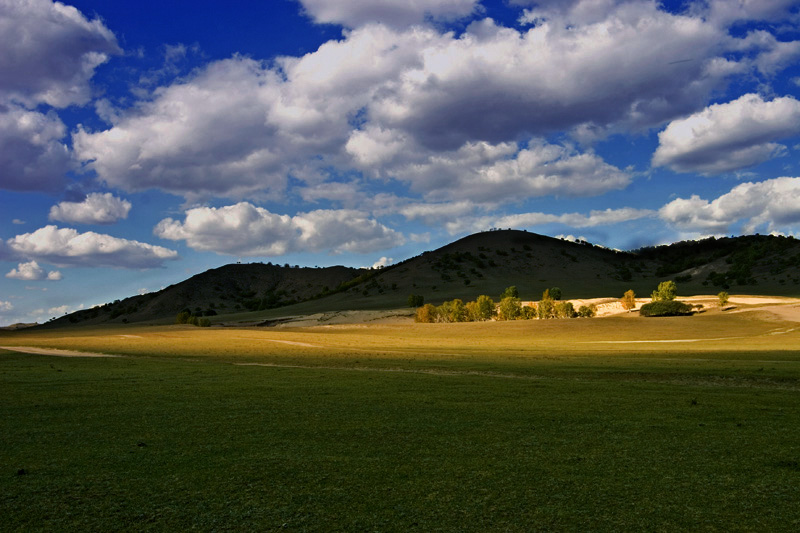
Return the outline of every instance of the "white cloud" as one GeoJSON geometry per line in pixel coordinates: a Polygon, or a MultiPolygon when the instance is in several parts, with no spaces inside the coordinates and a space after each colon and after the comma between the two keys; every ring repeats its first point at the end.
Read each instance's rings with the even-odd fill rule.
{"type": "Polygon", "coordinates": [[[89,167],[97,171],[100,178],[110,186],[131,190],[155,188],[187,196],[222,195],[241,195],[255,190],[282,191],[286,181],[285,157],[274,127],[265,123],[268,105],[278,101],[274,91],[276,73],[265,69],[256,61],[239,57],[213,63],[193,78],[156,90],[152,100],[143,102],[118,119],[111,129],[96,133],[80,130],[72,136],[77,159],[90,162],[89,167]]]}
{"type": "MultiPolygon", "coordinates": [[[[109,116],[113,127],[101,132],[78,131],[73,137],[76,156],[110,186],[128,191],[158,188],[193,199],[217,195],[239,199],[257,192],[282,199],[290,175],[313,189],[334,175],[356,168],[379,178],[397,178],[412,184],[414,190],[444,199],[448,181],[466,187],[455,195],[475,201],[498,201],[518,183],[525,195],[564,195],[597,194],[626,186],[631,177],[590,153],[562,152],[554,162],[555,174],[530,167],[545,154],[540,146],[517,147],[517,140],[564,130],[604,132],[610,129],[646,128],[699,109],[732,74],[749,71],[751,64],[724,57],[734,46],[728,32],[698,17],[680,16],[663,11],[653,2],[611,3],[602,15],[574,25],[557,18],[524,31],[501,27],[489,19],[474,23],[461,34],[439,32],[429,25],[395,29],[379,24],[368,24],[346,32],[341,40],[328,42],[303,57],[281,57],[270,65],[241,57],[214,62],[190,76],[154,91],[124,113],[109,116]],[[485,176],[475,172],[463,180],[453,178],[453,172],[477,160],[485,176]],[[502,179],[498,188],[491,180],[502,179]]],[[[358,5],[354,2],[329,2],[318,6],[344,12],[358,5]]],[[[418,11],[425,2],[405,3],[418,11]]]]}
{"type": "Polygon", "coordinates": [[[478,8],[478,0],[384,0],[380,1],[370,0],[300,0],[307,14],[317,23],[333,23],[355,28],[371,22],[380,22],[390,26],[405,26],[421,23],[430,18],[437,20],[452,20],[468,16],[478,8]]]}
{"type": "Polygon", "coordinates": [[[374,263],[373,264],[371,268],[374,269],[384,268],[385,267],[392,264],[394,260],[395,259],[384,256],[382,256],[379,260],[374,263]]]}
{"type": "Polygon", "coordinates": [[[17,268],[7,273],[5,277],[12,279],[31,281],[47,280],[54,281],[58,281],[62,279],[62,274],[58,271],[53,271],[47,272],[35,261],[32,261],[24,263],[19,263],[17,268]]]}
{"type": "Polygon", "coordinates": [[[183,222],[169,218],[162,220],[153,231],[159,237],[172,240],[184,240],[193,249],[240,256],[279,256],[290,252],[307,251],[313,252],[326,251],[331,253],[350,252],[364,253],[393,247],[404,243],[403,236],[361,212],[353,210],[319,210],[292,216],[275,214],[246,202],[241,202],[234,205],[217,208],[203,207],[188,209],[183,222]]]}
{"type": "Polygon", "coordinates": [[[3,105],[0,100],[0,167],[2,171],[0,182],[0,189],[19,191],[55,191],[62,185],[64,173],[71,168],[72,161],[68,148],[61,142],[66,132],[66,127],[56,115],[51,112],[46,114],[35,111],[30,111],[14,104],[3,105]]]}
{"type": "Polygon", "coordinates": [[[800,101],[788,96],[765,101],[757,94],[745,94],[736,100],[723,104],[715,104],[686,118],[671,122],[659,135],[659,144],[652,161],[654,166],[667,166],[679,172],[698,172],[706,174],[713,174],[738,170],[760,163],[780,154],[785,147],[773,141],[800,133],[800,101]]]}
{"type": "Polygon", "coordinates": [[[5,301],[0,300],[0,313],[3,312],[13,311],[14,307],[11,302],[5,301]]]}
{"type": "Polygon", "coordinates": [[[486,203],[514,201],[529,197],[554,196],[595,196],[612,190],[623,189],[631,182],[632,175],[607,163],[593,153],[580,153],[572,148],[547,143],[541,140],[533,140],[524,148],[519,151],[515,143],[504,143],[493,145],[484,142],[468,143],[456,151],[433,153],[418,160],[398,161],[384,171],[410,184],[412,189],[436,200],[467,200],[486,203]]]}
{"type": "Polygon", "coordinates": [[[471,210],[460,204],[417,204],[406,208],[402,213],[409,218],[421,218],[431,224],[437,222],[442,223],[450,234],[483,231],[493,228],[529,228],[549,224],[558,224],[574,228],[584,228],[611,225],[655,216],[656,212],[648,209],[626,208],[598,210],[592,210],[588,215],[580,213],[570,213],[556,214],[537,212],[520,213],[509,215],[491,215],[475,216],[466,214],[471,210]]]}
{"type": "Polygon", "coordinates": [[[698,2],[700,9],[706,8],[705,15],[717,24],[724,25],[739,21],[778,21],[785,20],[789,15],[792,8],[796,8],[797,0],[711,0],[705,3],[698,2]]]}
{"type": "Polygon", "coordinates": [[[118,198],[110,193],[91,193],[81,202],[74,202],[64,201],[50,208],[49,219],[69,223],[92,224],[112,224],[121,219],[126,219],[132,206],[129,201],[118,198]]]}
{"type": "Polygon", "coordinates": [[[15,225],[24,225],[26,222],[24,220],[18,219],[13,219],[12,222],[15,225]]]}
{"type": "Polygon", "coordinates": [[[33,232],[16,236],[6,241],[7,249],[15,255],[35,260],[42,260],[56,265],[75,266],[135,268],[136,269],[161,267],[165,261],[178,259],[177,252],[162,247],[92,232],[80,233],[72,228],[59,228],[53,225],[48,225],[33,232]]]}
{"type": "Polygon", "coordinates": [[[800,178],[790,177],[783,177],[756,183],[751,182],[739,184],[730,191],[711,201],[705,200],[694,194],[689,199],[679,198],[672,201],[660,209],[658,216],[680,231],[717,234],[726,233],[735,224],[742,222],[744,232],[749,233],[761,227],[766,227],[766,232],[777,231],[800,224],[800,178]]]}
{"type": "Polygon", "coordinates": [[[57,107],[86,103],[90,96],[89,81],[97,66],[107,61],[109,55],[121,52],[112,33],[98,20],[88,20],[74,7],[48,0],[0,0],[0,61],[0,98],[17,100],[28,106],[44,103],[57,107]]]}

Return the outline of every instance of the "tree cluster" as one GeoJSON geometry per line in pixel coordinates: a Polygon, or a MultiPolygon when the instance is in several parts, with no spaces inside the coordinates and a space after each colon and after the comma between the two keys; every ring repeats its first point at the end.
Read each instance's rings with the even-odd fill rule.
{"type": "Polygon", "coordinates": [[[175,324],[185,324],[192,325],[200,327],[211,327],[211,322],[209,318],[198,316],[193,314],[188,310],[184,310],[177,314],[175,324]]]}
{"type": "Polygon", "coordinates": [[[415,321],[424,323],[445,322],[467,322],[493,320],[504,321],[513,320],[569,318],[595,316],[596,310],[595,305],[581,306],[577,312],[571,302],[559,301],[561,290],[556,287],[544,291],[541,301],[536,304],[522,305],[517,287],[511,285],[500,296],[500,300],[496,303],[492,298],[486,295],[479,296],[476,300],[465,303],[459,299],[444,302],[439,306],[426,304],[418,308],[415,317],[415,321]],[[555,299],[551,294],[555,294],[559,297],[555,299]]]}

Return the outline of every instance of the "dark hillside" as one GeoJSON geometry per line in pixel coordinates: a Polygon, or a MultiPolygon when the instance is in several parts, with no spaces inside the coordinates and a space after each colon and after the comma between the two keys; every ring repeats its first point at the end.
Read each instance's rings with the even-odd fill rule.
{"type": "Polygon", "coordinates": [[[178,312],[186,310],[197,316],[213,316],[220,314],[248,311],[258,311],[287,305],[326,295],[341,284],[361,274],[363,270],[339,266],[320,268],[299,268],[259,263],[231,264],[204,272],[160,291],[113,302],[103,306],[73,313],[50,323],[58,325],[115,322],[136,322],[161,319],[174,319],[178,312]]]}
{"type": "Polygon", "coordinates": [[[470,301],[483,293],[495,298],[508,286],[517,285],[522,300],[538,300],[545,289],[559,286],[564,298],[618,297],[631,288],[640,296],[648,296],[662,280],[672,279],[678,283],[679,294],[715,294],[724,289],[734,293],[800,296],[800,241],[793,238],[760,235],[684,242],[626,252],[612,250],[585,242],[572,242],[517,230],[501,230],[478,233],[380,270],[367,270],[342,267],[298,268],[258,263],[229,265],[211,270],[155,293],[134,297],[63,317],[48,324],[58,325],[156,321],[170,321],[184,309],[197,316],[232,315],[258,320],[261,315],[304,314],[331,310],[387,309],[405,307],[410,294],[422,295],[429,304],[457,298],[470,301]]]}

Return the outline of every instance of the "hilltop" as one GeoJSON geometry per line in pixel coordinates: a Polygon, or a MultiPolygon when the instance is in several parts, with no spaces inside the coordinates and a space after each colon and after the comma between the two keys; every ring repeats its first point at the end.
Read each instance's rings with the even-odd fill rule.
{"type": "Polygon", "coordinates": [[[169,322],[184,309],[198,316],[257,314],[280,308],[284,314],[306,314],[320,311],[366,309],[387,309],[405,307],[409,294],[420,294],[431,304],[454,298],[467,300],[486,294],[496,297],[506,286],[517,285],[522,300],[536,300],[546,288],[561,287],[564,298],[589,298],[620,295],[630,288],[640,295],[648,295],[661,280],[672,279],[678,282],[681,294],[717,293],[721,290],[731,290],[737,293],[794,296],[800,295],[800,241],[793,238],[760,235],[689,241],[625,252],[612,250],[583,241],[573,242],[515,230],[497,230],[470,235],[445,246],[382,269],[358,269],[345,267],[307,268],[274,265],[270,263],[231,264],[202,273],[157,292],[125,299],[87,310],[79,311],[52,321],[49,325],[150,322],[169,322]]]}

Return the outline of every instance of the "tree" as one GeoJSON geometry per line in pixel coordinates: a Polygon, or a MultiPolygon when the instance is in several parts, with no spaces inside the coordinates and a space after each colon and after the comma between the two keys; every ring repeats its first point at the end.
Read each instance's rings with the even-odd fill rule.
{"type": "Polygon", "coordinates": [[[677,295],[677,287],[674,281],[667,281],[661,282],[658,286],[657,290],[652,293],[651,297],[653,302],[662,301],[670,301],[674,300],[677,295]]]}
{"type": "Polygon", "coordinates": [[[533,319],[537,317],[537,309],[536,305],[532,303],[532,304],[522,307],[522,318],[528,320],[533,319]]]}
{"type": "Polygon", "coordinates": [[[415,322],[424,323],[432,323],[435,321],[437,313],[436,311],[436,307],[431,304],[425,304],[418,308],[415,314],[415,322]]]}
{"type": "Polygon", "coordinates": [[[555,309],[554,302],[550,294],[549,289],[544,291],[544,292],[540,301],[537,306],[537,314],[539,319],[547,319],[555,317],[555,309]]]}
{"type": "Polygon", "coordinates": [[[500,296],[501,300],[507,297],[510,297],[519,298],[519,295],[518,290],[516,286],[508,286],[503,292],[500,296]]]}
{"type": "Polygon", "coordinates": [[[445,302],[447,314],[446,317],[446,321],[451,322],[464,322],[467,318],[466,308],[462,300],[458,299],[455,299],[449,302],[445,302]]]}
{"type": "Polygon", "coordinates": [[[421,295],[410,294],[407,300],[407,305],[410,307],[421,307],[424,303],[424,297],[421,295]]]}
{"type": "Polygon", "coordinates": [[[555,304],[555,314],[557,318],[573,318],[577,315],[571,302],[566,301],[564,302],[559,302],[555,304]]]}
{"type": "Polygon", "coordinates": [[[622,305],[625,310],[630,311],[635,308],[636,304],[636,298],[635,293],[632,289],[625,292],[621,300],[622,305]]]}
{"type": "Polygon", "coordinates": [[[519,298],[510,296],[508,296],[502,299],[498,307],[498,320],[516,320],[521,316],[522,312],[521,302],[519,298]]]}
{"type": "Polygon", "coordinates": [[[467,304],[467,313],[470,320],[475,321],[484,321],[492,319],[496,312],[496,305],[492,298],[486,295],[480,295],[476,300],[467,304]]]}
{"type": "Polygon", "coordinates": [[[596,315],[596,304],[590,304],[589,306],[583,305],[580,306],[577,313],[578,316],[584,318],[590,318],[596,315]]]}
{"type": "Polygon", "coordinates": [[[549,291],[550,297],[554,300],[561,300],[562,296],[562,292],[560,288],[558,287],[553,287],[549,289],[549,291]]]}
{"type": "Polygon", "coordinates": [[[720,307],[724,307],[728,303],[729,299],[729,295],[726,291],[722,291],[716,296],[718,297],[719,305],[720,307]]]}
{"type": "Polygon", "coordinates": [[[177,314],[176,319],[176,324],[187,324],[188,321],[191,316],[190,312],[186,310],[183,311],[177,314]]]}

